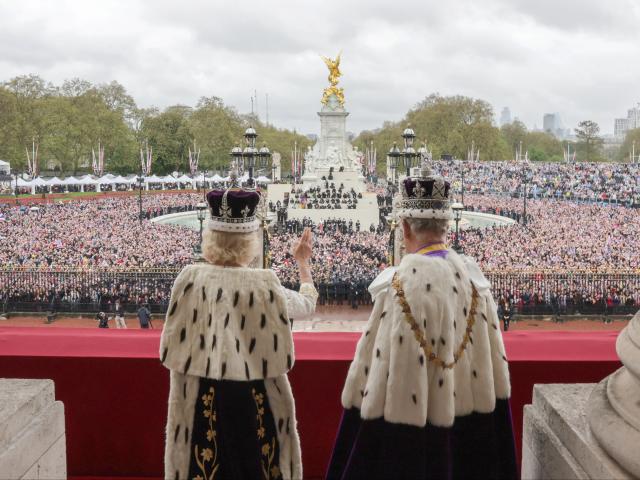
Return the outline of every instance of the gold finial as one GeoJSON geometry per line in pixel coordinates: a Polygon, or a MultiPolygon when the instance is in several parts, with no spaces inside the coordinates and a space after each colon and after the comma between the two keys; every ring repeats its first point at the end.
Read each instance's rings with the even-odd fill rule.
{"type": "Polygon", "coordinates": [[[339,53],[335,60],[322,56],[321,57],[329,70],[329,74],[328,78],[330,86],[325,88],[323,93],[322,104],[326,105],[331,95],[335,95],[337,98],[341,106],[344,106],[344,94],[343,89],[337,86],[341,73],[339,67],[340,65],[341,53],[339,53]]]}

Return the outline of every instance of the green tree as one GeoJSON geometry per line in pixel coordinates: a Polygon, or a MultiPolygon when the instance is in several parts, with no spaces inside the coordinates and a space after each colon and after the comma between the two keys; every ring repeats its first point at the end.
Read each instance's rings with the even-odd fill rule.
{"type": "Polygon", "coordinates": [[[563,157],[563,148],[561,142],[551,134],[544,132],[528,132],[525,138],[524,143],[525,148],[529,151],[529,158],[534,161],[555,161],[553,162],[561,161],[563,157]]]}
{"type": "Polygon", "coordinates": [[[153,149],[153,172],[165,175],[175,171],[186,171],[188,162],[188,147],[191,141],[188,120],[192,112],[190,107],[178,105],[169,107],[159,114],[146,117],[142,124],[142,133],[153,149]]]}
{"type": "Polygon", "coordinates": [[[581,160],[588,162],[592,162],[600,160],[602,157],[602,150],[603,140],[599,135],[600,128],[596,122],[589,120],[585,120],[580,122],[575,130],[576,136],[578,140],[576,145],[578,156],[579,154],[581,160]]]}
{"type": "Polygon", "coordinates": [[[515,119],[512,123],[503,125],[500,130],[503,138],[511,154],[511,158],[514,158],[515,152],[519,147],[522,141],[523,147],[527,136],[527,129],[523,122],[515,119]]]}
{"type": "Polygon", "coordinates": [[[620,161],[630,161],[632,153],[634,154],[636,163],[638,161],[638,157],[640,154],[640,128],[627,131],[624,141],[619,150],[616,158],[620,161]]]}

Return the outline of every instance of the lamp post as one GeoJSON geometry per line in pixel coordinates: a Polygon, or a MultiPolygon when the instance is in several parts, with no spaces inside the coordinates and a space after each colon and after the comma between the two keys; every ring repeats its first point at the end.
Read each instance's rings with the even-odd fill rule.
{"type": "Polygon", "coordinates": [[[276,178],[277,166],[272,161],[271,171],[272,169],[272,175],[271,179],[273,184],[276,180],[276,178]]]}
{"type": "Polygon", "coordinates": [[[402,136],[404,143],[404,147],[401,153],[403,159],[403,163],[406,170],[406,176],[410,178],[411,172],[411,167],[415,166],[416,158],[417,160],[418,155],[416,151],[413,146],[413,144],[415,137],[415,132],[408,125],[403,132],[402,136]]]}
{"type": "Polygon", "coordinates": [[[197,261],[202,259],[202,251],[203,229],[203,223],[205,219],[206,215],[207,204],[203,202],[199,202],[196,206],[197,212],[197,216],[199,223],[199,241],[194,248],[194,253],[197,261]]]}
{"type": "Polygon", "coordinates": [[[142,190],[144,179],[141,172],[136,179],[138,184],[139,193],[138,198],[139,202],[139,224],[142,225],[142,190]]]}
{"type": "Polygon", "coordinates": [[[15,175],[15,188],[14,192],[16,199],[16,201],[19,195],[18,182],[19,174],[16,170],[15,175]]]}
{"type": "Polygon", "coordinates": [[[464,161],[462,161],[461,174],[461,203],[464,204],[464,199],[465,181],[465,165],[464,161]]]}
{"type": "Polygon", "coordinates": [[[400,150],[395,142],[389,151],[387,155],[387,161],[389,165],[391,172],[391,182],[394,186],[396,182],[396,171],[398,167],[399,157],[400,159],[401,154],[400,150]]]}
{"type": "Polygon", "coordinates": [[[459,223],[462,217],[462,212],[464,208],[463,204],[458,202],[454,202],[451,206],[454,213],[455,227],[455,233],[454,244],[453,248],[457,253],[461,253],[461,249],[459,241],[459,223]]]}
{"type": "Polygon", "coordinates": [[[522,180],[524,189],[523,202],[523,225],[527,225],[527,215],[526,208],[527,204],[528,188],[528,184],[531,179],[530,177],[531,173],[527,167],[523,164],[522,176],[522,180]]]}
{"type": "Polygon", "coordinates": [[[254,182],[253,178],[254,172],[254,168],[258,161],[258,166],[263,168],[267,166],[268,162],[271,157],[271,154],[265,143],[259,150],[256,147],[256,140],[258,135],[253,127],[249,126],[245,131],[244,137],[246,145],[243,149],[236,145],[230,152],[234,165],[232,167],[237,169],[239,174],[240,170],[244,171],[246,166],[248,169],[249,179],[247,183],[250,186],[254,186],[254,182]]]}

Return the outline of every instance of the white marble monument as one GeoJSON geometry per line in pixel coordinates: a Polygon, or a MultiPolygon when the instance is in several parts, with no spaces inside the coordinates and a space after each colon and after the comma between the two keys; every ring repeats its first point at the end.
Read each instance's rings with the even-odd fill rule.
{"type": "MultiPolygon", "coordinates": [[[[378,208],[375,194],[367,192],[363,170],[364,155],[351,145],[347,136],[346,119],[349,114],[344,108],[344,90],[338,86],[338,78],[342,75],[339,69],[340,55],[334,60],[323,58],[329,69],[329,86],[324,89],[321,110],[318,114],[320,121],[320,135],[315,144],[304,153],[302,184],[296,184],[294,189],[304,191],[318,187],[324,191],[327,181],[334,184],[337,188],[342,185],[344,192],[354,191],[361,195],[355,209],[319,209],[307,208],[299,203],[289,206],[288,219],[300,219],[305,217],[317,222],[331,218],[362,223],[360,228],[368,230],[370,225],[378,226],[379,217],[378,208]]],[[[286,192],[291,192],[292,186],[277,185],[268,187],[269,201],[282,201],[286,192]]]]}

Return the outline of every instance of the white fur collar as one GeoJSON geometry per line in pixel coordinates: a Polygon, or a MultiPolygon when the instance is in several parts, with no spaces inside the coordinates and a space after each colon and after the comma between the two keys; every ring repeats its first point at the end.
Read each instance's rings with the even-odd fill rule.
{"type": "Polygon", "coordinates": [[[251,380],[276,377],[287,372],[294,364],[294,351],[286,300],[281,285],[273,271],[247,268],[224,268],[202,263],[185,267],[174,283],[161,341],[160,352],[161,360],[167,368],[192,375],[214,379],[251,380]]]}
{"type": "Polygon", "coordinates": [[[427,360],[401,310],[390,282],[392,275],[378,287],[378,295],[366,329],[358,344],[355,358],[350,367],[342,397],[344,408],[356,407],[360,409],[362,418],[371,419],[383,417],[389,422],[423,426],[428,422],[438,426],[451,426],[456,416],[465,415],[474,411],[487,413],[494,410],[496,398],[508,398],[510,394],[508,367],[498,323],[496,308],[488,284],[478,268],[451,251],[447,258],[412,255],[405,256],[397,270],[413,314],[438,356],[448,361],[453,360],[453,352],[461,342],[466,328],[466,319],[471,303],[472,281],[480,295],[470,342],[461,358],[453,369],[444,369],[427,360]]]}

